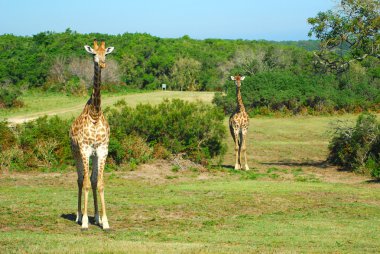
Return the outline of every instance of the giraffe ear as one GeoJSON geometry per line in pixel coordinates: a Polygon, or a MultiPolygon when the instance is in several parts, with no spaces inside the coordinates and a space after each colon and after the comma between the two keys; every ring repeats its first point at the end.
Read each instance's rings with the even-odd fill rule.
{"type": "Polygon", "coordinates": [[[114,49],[114,47],[108,47],[105,52],[106,55],[112,53],[112,52],[114,49]]]}
{"type": "Polygon", "coordinates": [[[231,80],[235,80],[235,77],[233,76],[231,76],[231,80]]]}
{"type": "Polygon", "coordinates": [[[244,80],[245,78],[245,76],[243,76],[242,75],[241,80],[244,80]]]}
{"type": "Polygon", "coordinates": [[[84,47],[87,52],[91,54],[97,54],[95,52],[90,46],[86,45],[84,47]]]}

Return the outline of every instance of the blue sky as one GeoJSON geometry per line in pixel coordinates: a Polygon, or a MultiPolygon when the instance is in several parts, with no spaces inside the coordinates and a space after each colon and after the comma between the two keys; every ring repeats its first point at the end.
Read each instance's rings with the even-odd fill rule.
{"type": "Polygon", "coordinates": [[[63,32],[68,28],[81,33],[95,32],[113,34],[132,33],[139,32],[167,38],[177,38],[187,34],[192,38],[199,39],[212,38],[257,40],[261,39],[272,40],[297,40],[308,39],[307,34],[310,28],[306,21],[308,17],[313,17],[320,11],[325,11],[336,6],[336,0],[123,0],[108,0],[103,1],[93,0],[64,0],[60,1],[50,0],[0,0],[0,34],[11,33],[17,35],[31,35],[46,31],[63,32]]]}

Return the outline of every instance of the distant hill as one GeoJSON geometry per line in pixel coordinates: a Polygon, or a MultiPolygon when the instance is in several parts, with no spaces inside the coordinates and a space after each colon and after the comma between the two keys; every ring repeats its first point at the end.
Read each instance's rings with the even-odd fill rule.
{"type": "Polygon", "coordinates": [[[294,46],[300,47],[309,51],[319,50],[319,43],[321,43],[317,40],[300,40],[298,41],[287,41],[271,42],[274,43],[278,43],[278,44],[294,46]]]}

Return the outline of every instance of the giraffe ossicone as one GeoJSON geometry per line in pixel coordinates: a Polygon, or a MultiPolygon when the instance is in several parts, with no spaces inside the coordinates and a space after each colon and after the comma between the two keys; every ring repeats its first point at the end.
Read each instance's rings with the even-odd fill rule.
{"type": "Polygon", "coordinates": [[[105,56],[113,51],[114,47],[105,48],[105,42],[102,41],[100,47],[95,39],[94,46],[92,49],[89,45],[84,46],[86,51],[94,56],[94,81],[92,94],[80,115],[74,121],[70,129],[71,148],[76,163],[78,178],[78,208],[76,222],[81,223],[83,231],[88,229],[88,194],[91,186],[93,193],[95,212],[95,223],[101,225],[104,230],[110,229],[106,212],[104,193],[104,181],[103,176],[108,150],[110,131],[109,125],[105,118],[101,109],[101,70],[106,67],[105,60],[105,56]],[[102,215],[100,218],[97,200],[97,190],[99,193],[102,211],[102,215]],[[82,197],[82,192],[84,192],[84,205],[83,214],[81,205],[82,197]],[[92,159],[92,171],[90,176],[89,171],[90,156],[92,159]]]}

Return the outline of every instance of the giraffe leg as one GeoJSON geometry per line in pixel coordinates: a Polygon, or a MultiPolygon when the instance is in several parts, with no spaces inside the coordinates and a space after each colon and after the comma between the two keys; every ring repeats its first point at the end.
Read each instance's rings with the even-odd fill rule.
{"type": "Polygon", "coordinates": [[[91,180],[91,185],[93,193],[94,205],[95,212],[94,216],[95,220],[95,224],[99,225],[101,224],[101,220],[99,214],[98,204],[97,199],[97,190],[98,172],[98,159],[96,155],[93,157],[92,164],[92,172],[90,180],[91,180]]]}
{"type": "Polygon", "coordinates": [[[84,207],[82,219],[82,230],[87,230],[88,228],[88,195],[90,187],[89,170],[89,158],[91,153],[91,149],[88,149],[80,154],[82,154],[83,167],[84,169],[83,181],[83,185],[82,190],[84,190],[84,207]]]}
{"type": "Polygon", "coordinates": [[[249,171],[249,167],[247,161],[246,147],[247,131],[245,128],[242,132],[242,152],[244,153],[245,163],[245,170],[249,171]]]}
{"type": "Polygon", "coordinates": [[[240,169],[239,154],[240,154],[239,149],[239,129],[234,129],[234,133],[235,149],[235,170],[239,170],[240,169]]]}
{"type": "Polygon", "coordinates": [[[109,230],[109,226],[108,219],[106,214],[106,210],[104,194],[104,181],[103,174],[105,166],[105,164],[108,152],[108,147],[102,146],[97,149],[98,161],[98,166],[99,170],[98,177],[98,182],[97,187],[99,192],[102,209],[102,219],[101,217],[103,231],[104,230],[109,230]]]}
{"type": "Polygon", "coordinates": [[[239,144],[238,142],[239,148],[239,154],[238,158],[239,168],[242,169],[242,153],[243,137],[242,132],[239,132],[239,144]]]}
{"type": "Polygon", "coordinates": [[[78,207],[76,219],[76,222],[80,224],[82,221],[81,201],[82,197],[83,178],[83,171],[79,171],[78,169],[78,181],[77,179],[78,185],[78,207]]]}
{"type": "Polygon", "coordinates": [[[83,178],[83,162],[82,162],[80,154],[77,151],[77,147],[75,147],[73,146],[72,148],[74,159],[75,157],[77,170],[77,174],[78,180],[77,178],[78,190],[78,205],[76,219],[75,221],[79,224],[81,224],[82,220],[82,216],[81,203],[82,196],[83,178]]]}

